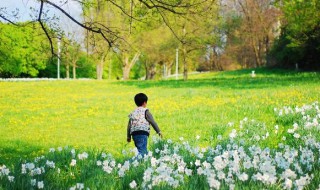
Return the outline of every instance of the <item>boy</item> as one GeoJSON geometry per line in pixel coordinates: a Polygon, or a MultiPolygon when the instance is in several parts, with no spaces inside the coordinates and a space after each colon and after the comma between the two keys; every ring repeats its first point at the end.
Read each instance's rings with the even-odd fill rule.
{"type": "Polygon", "coordinates": [[[162,139],[162,135],[158,126],[150,112],[146,107],[147,105],[148,98],[145,94],[141,93],[135,95],[134,100],[137,107],[134,111],[130,113],[129,118],[129,120],[127,130],[127,142],[131,142],[131,135],[133,138],[133,140],[136,147],[138,149],[139,155],[143,156],[148,153],[147,152],[147,143],[148,137],[150,133],[150,123],[154,129],[162,139]]]}

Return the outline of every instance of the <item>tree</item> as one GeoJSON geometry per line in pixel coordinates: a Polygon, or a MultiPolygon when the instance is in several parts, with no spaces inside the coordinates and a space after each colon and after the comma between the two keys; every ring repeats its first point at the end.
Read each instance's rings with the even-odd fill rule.
{"type": "MultiPolygon", "coordinates": [[[[159,1],[147,0],[132,0],[129,2],[122,0],[112,0],[108,1],[96,0],[80,0],[75,2],[79,3],[86,10],[95,10],[96,16],[88,15],[89,20],[84,18],[84,22],[80,22],[69,14],[61,5],[48,0],[33,0],[39,3],[39,7],[33,9],[37,15],[33,22],[38,22],[40,25],[48,40],[51,47],[51,54],[56,55],[53,41],[57,36],[57,32],[51,33],[46,26],[46,24],[51,27],[55,26],[55,23],[51,23],[49,22],[56,19],[49,18],[44,9],[45,5],[50,6],[59,11],[66,16],[72,21],[96,36],[105,40],[106,44],[104,50],[112,47],[114,51],[118,52],[124,47],[119,45],[126,41],[130,43],[131,41],[122,34],[118,32],[124,29],[122,28],[108,26],[103,20],[95,20],[92,18],[98,18],[99,14],[103,15],[104,11],[102,4],[108,4],[108,7],[113,7],[112,10],[116,10],[128,18],[128,28],[130,34],[133,27],[133,21],[139,21],[139,15],[136,17],[132,15],[134,5],[138,5],[140,10],[151,10],[160,14],[166,24],[166,14],[177,15],[185,15],[196,10],[199,6],[203,6],[207,2],[212,2],[212,0],[194,0],[191,4],[189,0],[172,1],[170,0],[159,1]]],[[[126,74],[131,66],[134,59],[128,59],[137,57],[138,52],[131,54],[127,49],[121,53],[123,53],[124,78],[126,78],[126,74]]],[[[5,11],[4,7],[0,7],[0,18],[5,21],[14,24],[13,18],[9,18],[5,11]]],[[[99,57],[100,63],[100,68],[101,68],[105,57],[103,52],[99,57]]],[[[101,69],[97,70],[97,78],[101,78],[101,69]]],[[[18,13],[13,15],[17,17],[18,13]]],[[[59,27],[55,30],[59,31],[59,27]]]]}
{"type": "Polygon", "coordinates": [[[228,1],[225,1],[223,12],[224,25],[227,36],[227,48],[226,53],[229,53],[241,64],[243,68],[264,66],[268,64],[267,56],[270,50],[272,44],[277,35],[276,29],[280,12],[275,6],[272,0],[232,0],[228,1]]]}
{"type": "MultiPolygon", "coordinates": [[[[44,69],[48,60],[50,56],[50,51],[47,50],[50,48],[41,42],[45,40],[45,36],[41,35],[40,25],[35,23],[25,27],[20,27],[13,25],[0,23],[0,77],[34,77],[38,76],[40,70],[44,69]]],[[[18,23],[22,25],[24,23],[18,23]]]]}
{"type": "Polygon", "coordinates": [[[272,52],[272,55],[276,57],[278,64],[287,67],[303,69],[320,69],[320,65],[318,60],[320,53],[320,31],[319,33],[320,25],[320,3],[315,0],[305,1],[293,0],[291,1],[285,0],[278,2],[278,6],[281,10],[283,14],[281,21],[281,34],[279,38],[276,42],[272,52]]]}
{"type": "Polygon", "coordinates": [[[61,58],[66,68],[66,78],[70,79],[70,64],[72,67],[72,73],[73,79],[77,79],[76,74],[77,62],[80,56],[81,50],[80,44],[79,44],[74,40],[70,40],[66,38],[63,38],[62,42],[62,54],[61,58]]]}
{"type": "MultiPolygon", "coordinates": [[[[181,54],[183,66],[184,81],[188,79],[188,71],[192,66],[195,68],[195,64],[190,64],[193,62],[198,62],[201,56],[206,53],[207,47],[215,41],[215,33],[213,33],[213,30],[216,25],[217,15],[218,11],[217,6],[213,1],[205,1],[200,4],[196,7],[190,7],[186,8],[185,14],[180,16],[172,15],[167,16],[162,14],[162,16],[167,23],[170,23],[170,28],[180,43],[181,54]]],[[[193,4],[197,3],[197,1],[192,1],[189,3],[193,4]]]]}

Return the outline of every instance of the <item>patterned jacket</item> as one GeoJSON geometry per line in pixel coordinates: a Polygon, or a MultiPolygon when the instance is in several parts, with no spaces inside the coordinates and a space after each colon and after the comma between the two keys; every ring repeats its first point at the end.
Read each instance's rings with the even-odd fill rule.
{"type": "Polygon", "coordinates": [[[141,134],[148,135],[149,137],[150,131],[150,123],[154,129],[157,133],[160,133],[160,130],[157,124],[154,120],[152,115],[148,109],[143,107],[137,107],[136,109],[129,114],[129,119],[127,131],[127,138],[131,138],[131,135],[137,135],[141,134]]]}

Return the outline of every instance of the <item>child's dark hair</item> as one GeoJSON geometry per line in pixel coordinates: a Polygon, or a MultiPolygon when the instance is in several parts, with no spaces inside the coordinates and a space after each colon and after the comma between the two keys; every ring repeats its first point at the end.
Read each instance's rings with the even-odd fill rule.
{"type": "Polygon", "coordinates": [[[146,94],[142,93],[139,93],[135,95],[134,100],[136,105],[138,106],[142,106],[144,102],[147,102],[148,100],[148,98],[146,94]]]}

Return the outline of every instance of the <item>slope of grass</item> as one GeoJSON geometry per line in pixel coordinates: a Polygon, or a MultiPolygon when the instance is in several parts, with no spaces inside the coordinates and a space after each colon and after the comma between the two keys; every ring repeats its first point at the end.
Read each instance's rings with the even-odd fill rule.
{"type": "MultiPolygon", "coordinates": [[[[121,149],[134,147],[133,143],[126,145],[126,136],[127,116],[135,107],[133,98],[136,93],[143,92],[149,96],[148,107],[158,123],[166,138],[177,140],[181,137],[188,139],[194,139],[196,135],[200,136],[200,145],[207,145],[212,134],[221,133],[226,137],[231,131],[223,127],[230,122],[238,123],[245,117],[265,122],[268,127],[273,127],[275,123],[274,112],[275,107],[302,105],[306,103],[311,103],[320,99],[320,73],[306,73],[286,72],[279,70],[269,70],[261,69],[256,71],[257,78],[250,78],[251,70],[247,70],[216,73],[208,73],[190,76],[190,80],[185,82],[180,80],[156,81],[133,81],[119,82],[97,81],[50,81],[28,82],[0,82],[0,165],[12,163],[21,158],[28,158],[37,156],[47,151],[50,147],[69,146],[82,149],[97,149],[113,153],[117,157],[121,157],[121,149]]],[[[278,139],[270,141],[271,146],[277,144],[278,139]]]]}

